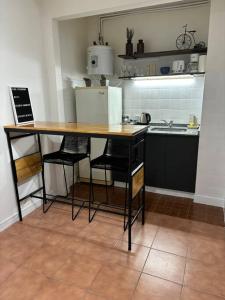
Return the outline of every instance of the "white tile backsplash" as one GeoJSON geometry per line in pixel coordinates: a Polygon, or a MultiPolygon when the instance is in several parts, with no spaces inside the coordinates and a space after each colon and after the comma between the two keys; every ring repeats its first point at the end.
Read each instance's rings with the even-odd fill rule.
{"type": "Polygon", "coordinates": [[[204,83],[204,77],[196,77],[187,84],[187,82],[182,83],[180,80],[174,81],[170,84],[170,82],[159,81],[155,84],[151,82],[150,86],[146,85],[135,85],[135,81],[124,81],[123,85],[124,107],[124,114],[130,115],[131,118],[144,112],[149,112],[152,117],[152,122],[158,122],[163,119],[172,120],[177,123],[188,123],[190,114],[196,115],[200,124],[201,117],[204,83]]]}

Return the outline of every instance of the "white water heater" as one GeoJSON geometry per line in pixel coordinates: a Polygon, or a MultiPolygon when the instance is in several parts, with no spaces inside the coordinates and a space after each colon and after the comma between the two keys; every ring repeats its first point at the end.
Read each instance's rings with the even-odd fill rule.
{"type": "Polygon", "coordinates": [[[90,46],[87,51],[88,66],[87,67],[89,76],[90,75],[113,75],[113,51],[111,47],[110,46],[100,45],[93,45],[95,46],[90,46]]]}

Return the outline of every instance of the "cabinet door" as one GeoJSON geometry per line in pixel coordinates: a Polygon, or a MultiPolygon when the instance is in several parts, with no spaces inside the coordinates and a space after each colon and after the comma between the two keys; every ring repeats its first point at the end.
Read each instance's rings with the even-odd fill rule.
{"type": "Polygon", "coordinates": [[[146,185],[154,187],[159,187],[163,188],[165,184],[165,139],[164,135],[159,135],[155,134],[149,135],[151,134],[147,135],[146,146],[146,185]]]}
{"type": "Polygon", "coordinates": [[[197,165],[198,143],[198,137],[194,136],[188,136],[168,135],[170,136],[165,136],[166,144],[165,172],[165,188],[170,189],[191,192],[195,192],[196,171],[197,165]]]}

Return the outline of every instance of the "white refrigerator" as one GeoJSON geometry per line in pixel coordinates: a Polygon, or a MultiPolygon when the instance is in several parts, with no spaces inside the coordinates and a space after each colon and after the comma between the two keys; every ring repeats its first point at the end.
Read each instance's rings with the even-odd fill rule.
{"type": "MultiPolygon", "coordinates": [[[[80,87],[75,89],[76,107],[76,121],[83,123],[112,124],[121,124],[122,120],[122,88],[116,87],[80,87]]],[[[106,139],[98,138],[91,138],[91,159],[95,158],[103,153],[106,141],[106,139]]],[[[90,160],[86,159],[79,162],[79,174],[81,181],[89,181],[90,173],[89,165],[89,161],[90,160]]],[[[105,182],[105,174],[104,170],[93,169],[93,182],[101,184],[105,182]]],[[[111,172],[107,170],[107,180],[109,184],[111,181],[111,172]]]]}

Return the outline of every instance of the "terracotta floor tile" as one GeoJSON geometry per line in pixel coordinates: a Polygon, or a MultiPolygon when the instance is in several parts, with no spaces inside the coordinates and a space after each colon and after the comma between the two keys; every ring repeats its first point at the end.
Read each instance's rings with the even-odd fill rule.
{"type": "Polygon", "coordinates": [[[29,240],[33,240],[38,241],[41,243],[46,243],[51,245],[55,245],[60,243],[62,238],[62,236],[61,234],[54,231],[53,229],[56,229],[51,226],[51,230],[48,229],[50,228],[46,228],[46,223],[43,223],[43,228],[31,226],[29,225],[22,225],[19,232],[19,236],[29,240]]]}
{"type": "Polygon", "coordinates": [[[60,245],[61,248],[66,249],[72,256],[72,253],[76,252],[80,253],[80,250],[79,250],[83,242],[83,240],[82,239],[78,237],[65,234],[63,235],[62,233],[62,237],[60,245]]]}
{"type": "Polygon", "coordinates": [[[3,257],[17,264],[20,264],[24,262],[38,249],[42,246],[42,242],[37,240],[30,240],[14,235],[15,236],[11,235],[9,239],[0,245],[0,257],[3,257]]]}
{"type": "Polygon", "coordinates": [[[136,271],[116,265],[112,265],[110,266],[104,266],[98,274],[91,286],[91,290],[95,293],[106,298],[106,299],[119,300],[124,299],[122,300],[130,299],[134,291],[140,275],[140,273],[136,271]]]}
{"type": "Polygon", "coordinates": [[[29,300],[34,299],[34,298],[38,292],[44,285],[47,279],[47,278],[24,268],[20,268],[14,272],[6,282],[4,282],[4,288],[0,289],[0,299],[3,300],[29,300]]]}
{"type": "MultiPolygon", "coordinates": [[[[155,238],[156,234],[158,230],[158,226],[153,225],[146,222],[144,226],[143,226],[139,221],[133,229],[132,243],[138,244],[141,245],[148,247],[152,247],[151,246],[155,238]]],[[[124,232],[122,239],[125,241],[128,241],[128,231],[124,232]]]]}
{"type": "Polygon", "coordinates": [[[93,241],[89,241],[84,239],[77,248],[76,251],[76,253],[83,255],[91,259],[92,259],[103,262],[108,262],[110,255],[112,247],[110,246],[105,245],[104,248],[100,243],[93,241]]]}
{"type": "Polygon", "coordinates": [[[63,300],[61,299],[70,300],[83,300],[85,295],[86,291],[77,287],[74,285],[63,284],[57,281],[52,280],[48,279],[45,283],[43,288],[39,291],[34,299],[35,300],[63,300]]]}
{"type": "Polygon", "coordinates": [[[188,246],[188,233],[183,232],[181,231],[168,229],[160,228],[156,235],[155,239],[153,243],[152,248],[163,251],[172,253],[180,256],[184,256],[184,258],[187,254],[188,246]]]}
{"type": "Polygon", "coordinates": [[[49,277],[53,276],[59,268],[63,266],[69,259],[68,251],[66,251],[58,247],[48,246],[44,246],[41,248],[37,250],[23,265],[24,267],[36,272],[43,274],[49,277]]]}
{"type": "Polygon", "coordinates": [[[184,285],[189,287],[197,291],[203,292],[217,296],[225,297],[225,284],[224,286],[225,278],[225,270],[224,265],[211,265],[205,264],[199,261],[195,260],[188,259],[186,265],[184,280],[184,285]]]}
{"type": "Polygon", "coordinates": [[[203,293],[195,291],[189,288],[185,287],[182,289],[181,300],[223,300],[224,298],[219,297],[208,294],[203,293]]]}
{"type": "Polygon", "coordinates": [[[138,271],[142,271],[143,268],[150,250],[150,249],[144,246],[135,244],[132,244],[132,250],[128,252],[128,247],[127,242],[123,241],[117,241],[116,246],[115,244],[115,249],[113,249],[109,252],[109,256],[108,261],[111,264],[117,264],[121,266],[127,267],[138,271]]]}
{"type": "Polygon", "coordinates": [[[108,299],[101,297],[103,296],[99,296],[89,292],[85,295],[84,300],[111,300],[111,298],[106,298],[108,299]]]}
{"type": "Polygon", "coordinates": [[[225,227],[219,226],[217,226],[201,222],[193,221],[191,221],[190,232],[199,235],[203,237],[209,237],[209,238],[225,240],[225,227]]]}
{"type": "Polygon", "coordinates": [[[107,221],[108,223],[119,224],[123,224],[123,216],[121,215],[111,213],[107,212],[99,211],[96,216],[97,220],[98,219],[102,218],[100,219],[107,221]]]}
{"type": "Polygon", "coordinates": [[[71,221],[71,215],[68,213],[63,212],[65,211],[60,211],[52,209],[52,206],[48,211],[47,213],[42,213],[41,218],[42,222],[51,222],[49,223],[53,224],[57,226],[61,226],[64,225],[67,221],[71,221]]]}
{"type": "Polygon", "coordinates": [[[146,274],[142,274],[135,292],[134,297],[133,299],[138,300],[178,300],[180,299],[181,287],[180,285],[155,277],[146,274]]]}
{"type": "MultiPolygon", "coordinates": [[[[6,229],[2,232],[0,232],[0,243],[2,239],[9,237],[9,235],[16,234],[16,235],[20,235],[21,231],[22,230],[24,226],[23,222],[19,222],[19,221],[15,223],[11,226],[6,229]]],[[[1,246],[1,242],[0,244],[1,246]]]]}
{"type": "Polygon", "coordinates": [[[120,225],[122,224],[117,225],[103,221],[96,220],[94,219],[88,226],[85,230],[86,230],[87,237],[93,233],[101,236],[102,235],[108,237],[110,231],[110,237],[113,239],[121,239],[122,236],[124,232],[123,230],[123,226],[120,225]]]}
{"type": "Polygon", "coordinates": [[[190,220],[176,217],[165,215],[162,214],[160,220],[161,220],[160,225],[161,227],[169,229],[173,229],[182,231],[187,232],[191,231],[190,230],[190,225],[191,221],[190,220]]]}
{"type": "Polygon", "coordinates": [[[18,267],[18,264],[15,263],[5,259],[6,258],[0,257],[0,284],[4,282],[18,267]]]}
{"type": "Polygon", "coordinates": [[[199,260],[208,264],[215,264],[219,265],[224,264],[225,267],[225,240],[220,240],[208,238],[202,238],[195,234],[191,236],[188,249],[188,257],[190,258],[199,260]]]}
{"type": "Polygon", "coordinates": [[[112,237],[108,235],[108,236],[101,235],[90,230],[89,232],[85,229],[84,231],[78,233],[77,236],[81,239],[90,242],[92,242],[99,245],[99,246],[108,247],[113,247],[117,241],[118,240],[114,238],[110,238],[112,237]],[[90,235],[89,233],[90,232],[90,235]]]}
{"type": "Polygon", "coordinates": [[[70,260],[65,263],[65,265],[60,268],[53,277],[54,279],[66,282],[67,283],[73,283],[77,286],[83,288],[87,288],[91,285],[93,281],[100,269],[101,269],[102,265],[100,262],[78,254],[74,254],[70,259],[70,260]]]}
{"type": "Polygon", "coordinates": [[[181,284],[183,283],[184,273],[186,261],[184,257],[182,257],[172,254],[152,249],[151,250],[144,268],[144,272],[149,274],[155,276],[181,284]]]}

